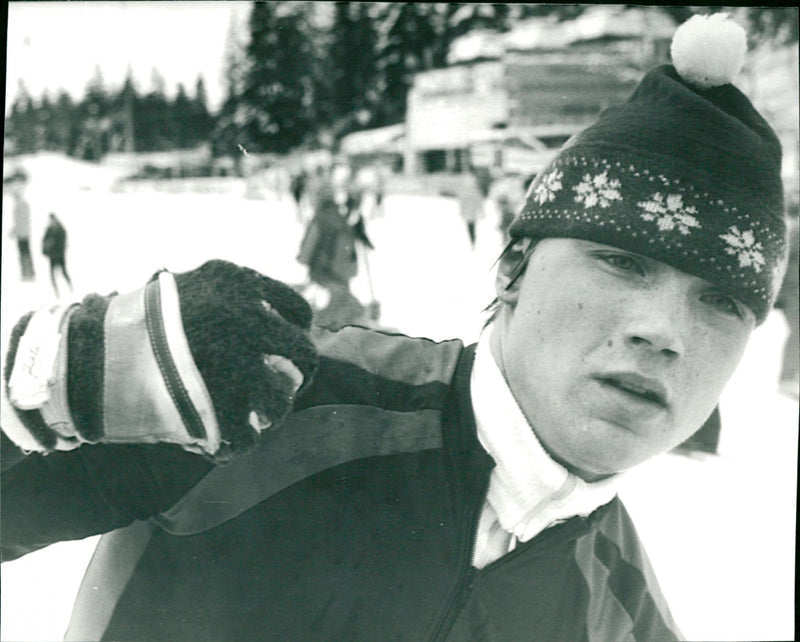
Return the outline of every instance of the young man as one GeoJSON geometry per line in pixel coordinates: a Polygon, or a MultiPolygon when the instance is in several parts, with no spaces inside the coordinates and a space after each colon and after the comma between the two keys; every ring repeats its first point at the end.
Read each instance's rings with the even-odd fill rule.
{"type": "Polygon", "coordinates": [[[85,579],[68,635],[70,639],[158,640],[355,639],[546,640],[671,640],[680,638],[626,511],[615,494],[619,473],[682,442],[708,418],[755,325],[765,319],[781,282],[785,250],[779,146],[775,135],[742,94],[726,81],[709,88],[682,64],[684,78],[670,65],[650,71],[627,103],[609,111],[567,146],[530,188],[525,206],[509,230],[513,241],[499,262],[495,312],[477,346],[410,338],[354,327],[324,334],[313,348],[308,341],[309,309],[287,288],[252,271],[216,261],[175,277],[163,272],[143,289],[127,295],[89,298],[66,315],[48,309],[23,318],[13,332],[6,376],[13,413],[3,417],[3,430],[21,447],[50,453],[24,456],[4,441],[3,552],[5,560],[60,540],[105,532],[85,579]]]}

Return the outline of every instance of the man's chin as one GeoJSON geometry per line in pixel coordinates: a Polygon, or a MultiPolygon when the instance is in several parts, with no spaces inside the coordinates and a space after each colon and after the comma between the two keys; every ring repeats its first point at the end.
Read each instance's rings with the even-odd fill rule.
{"type": "Polygon", "coordinates": [[[583,456],[577,456],[577,454],[573,454],[568,458],[563,457],[550,453],[551,457],[568,471],[587,482],[593,482],[602,480],[612,476],[625,469],[622,463],[618,462],[616,456],[612,457],[598,458],[592,451],[583,456]]]}
{"type": "Polygon", "coordinates": [[[585,432],[593,437],[574,446],[569,457],[556,458],[565,468],[587,482],[598,481],[623,472],[668,449],[657,450],[644,442],[648,433],[642,434],[641,426],[634,429],[628,426],[606,421],[596,420],[585,432]]]}

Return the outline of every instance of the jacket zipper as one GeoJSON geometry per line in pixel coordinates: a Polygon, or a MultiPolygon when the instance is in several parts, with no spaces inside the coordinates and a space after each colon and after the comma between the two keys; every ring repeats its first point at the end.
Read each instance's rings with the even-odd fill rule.
{"type": "Polygon", "coordinates": [[[474,557],[481,512],[488,496],[489,480],[487,476],[481,498],[476,507],[472,512],[472,518],[475,525],[470,533],[471,539],[466,549],[467,553],[466,559],[462,561],[462,568],[466,568],[450,595],[450,597],[432,637],[432,640],[445,640],[460,609],[463,605],[472,587],[473,582],[479,571],[471,564],[474,557]]]}

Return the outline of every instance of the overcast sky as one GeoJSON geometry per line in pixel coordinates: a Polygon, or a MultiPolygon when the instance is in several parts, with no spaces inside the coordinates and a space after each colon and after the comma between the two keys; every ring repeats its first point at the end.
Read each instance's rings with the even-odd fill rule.
{"type": "Polygon", "coordinates": [[[10,104],[17,92],[18,80],[23,79],[31,94],[37,97],[46,89],[53,98],[62,87],[76,97],[81,97],[98,64],[107,87],[115,89],[122,85],[128,66],[132,69],[139,91],[147,91],[151,86],[152,70],[155,66],[166,80],[168,93],[172,94],[180,81],[192,95],[198,74],[204,77],[211,109],[216,108],[221,100],[220,82],[224,47],[232,14],[241,22],[248,14],[251,2],[209,1],[177,1],[133,0],[110,2],[63,0],[54,2],[15,1],[9,4],[8,13],[6,104],[10,104]]]}

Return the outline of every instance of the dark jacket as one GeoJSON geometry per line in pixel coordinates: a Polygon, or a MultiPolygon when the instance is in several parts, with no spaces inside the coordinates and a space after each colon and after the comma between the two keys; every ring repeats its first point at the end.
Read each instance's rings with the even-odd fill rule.
{"type": "Polygon", "coordinates": [[[678,636],[629,517],[617,497],[585,518],[575,517],[550,528],[480,571],[471,566],[472,548],[493,462],[478,442],[468,386],[475,349],[456,341],[438,342],[349,327],[320,339],[320,373],[286,424],[266,436],[257,449],[221,468],[176,448],[161,446],[87,447],[46,457],[30,456],[3,475],[3,552],[18,554],[49,542],[127,526],[102,538],[81,589],[70,632],[71,639],[180,640],[430,640],[676,640],[678,636]]]}
{"type": "Polygon", "coordinates": [[[57,220],[51,220],[48,225],[45,231],[42,242],[42,253],[46,256],[52,259],[64,258],[66,247],[66,231],[62,224],[57,220]]]}
{"type": "Polygon", "coordinates": [[[332,192],[320,198],[314,215],[305,232],[298,255],[297,260],[308,267],[310,279],[324,286],[331,283],[345,285],[357,274],[356,231],[347,223],[346,214],[341,214],[338,204],[334,201],[332,192]]]}

